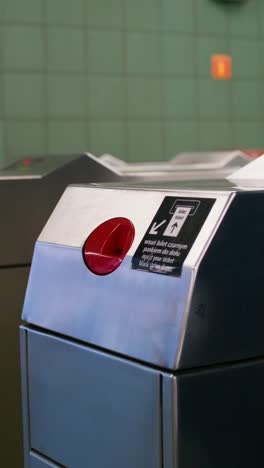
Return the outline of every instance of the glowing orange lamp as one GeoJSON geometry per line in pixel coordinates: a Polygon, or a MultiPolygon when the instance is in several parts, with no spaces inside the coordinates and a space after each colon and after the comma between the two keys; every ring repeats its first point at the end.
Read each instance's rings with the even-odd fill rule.
{"type": "Polygon", "coordinates": [[[228,80],[232,78],[232,60],[231,56],[227,55],[223,55],[215,54],[211,56],[211,73],[213,78],[219,80],[228,80]]]}

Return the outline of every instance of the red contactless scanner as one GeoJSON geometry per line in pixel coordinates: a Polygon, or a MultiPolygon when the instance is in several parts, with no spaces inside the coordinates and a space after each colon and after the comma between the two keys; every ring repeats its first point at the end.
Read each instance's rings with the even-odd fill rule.
{"type": "Polygon", "coordinates": [[[120,217],[110,219],[101,224],[92,232],[84,243],[83,252],[84,261],[89,270],[96,275],[106,275],[115,271],[121,264],[133,242],[135,234],[135,229],[133,223],[126,218],[120,217]]]}

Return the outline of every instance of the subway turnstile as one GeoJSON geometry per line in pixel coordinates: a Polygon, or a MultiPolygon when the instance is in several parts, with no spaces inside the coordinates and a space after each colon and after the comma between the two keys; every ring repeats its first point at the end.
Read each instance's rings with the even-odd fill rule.
{"type": "Polygon", "coordinates": [[[179,183],[147,187],[70,186],[65,192],[37,241],[24,305],[21,338],[22,379],[26,468],[62,467],[79,468],[244,468],[262,466],[263,462],[264,370],[263,310],[264,214],[264,189],[234,188],[231,183],[223,182],[216,187],[211,182],[203,181],[203,187],[192,182],[182,187],[179,183]]]}

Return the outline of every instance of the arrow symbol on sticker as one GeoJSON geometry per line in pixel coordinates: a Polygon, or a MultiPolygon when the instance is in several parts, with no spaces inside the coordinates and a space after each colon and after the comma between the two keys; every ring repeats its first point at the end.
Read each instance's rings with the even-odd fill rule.
{"type": "Polygon", "coordinates": [[[158,230],[165,222],[166,224],[166,219],[164,220],[160,223],[158,225],[155,221],[149,232],[149,234],[153,235],[157,235],[158,234],[158,230]]]}

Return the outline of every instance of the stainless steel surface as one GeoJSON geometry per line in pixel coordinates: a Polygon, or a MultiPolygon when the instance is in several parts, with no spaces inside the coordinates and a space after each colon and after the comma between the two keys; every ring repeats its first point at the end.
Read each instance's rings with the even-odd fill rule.
{"type": "Polygon", "coordinates": [[[164,451],[163,468],[179,468],[178,461],[178,454],[179,450],[178,443],[178,433],[180,430],[178,423],[177,393],[177,385],[176,376],[172,374],[162,374],[162,401],[163,423],[163,435],[164,451]]]}
{"type": "Polygon", "coordinates": [[[112,467],[119,468],[161,468],[161,454],[160,385],[160,376],[156,371],[90,349],[80,344],[73,343],[32,330],[28,330],[28,360],[29,372],[28,377],[30,400],[30,439],[31,449],[66,467],[83,468],[90,466],[94,468],[112,467]]]}
{"type": "Polygon", "coordinates": [[[228,198],[232,195],[232,192],[227,192],[223,190],[207,192],[203,190],[197,191],[196,189],[183,191],[177,188],[177,183],[175,183],[174,188],[168,189],[158,185],[156,189],[145,190],[141,188],[136,188],[132,190],[115,188],[106,189],[102,186],[95,187],[83,186],[70,186],[65,192],[39,236],[39,241],[42,242],[81,248],[88,234],[98,225],[107,219],[118,216],[125,216],[132,220],[136,229],[135,240],[128,253],[131,256],[142,238],[166,194],[178,196],[188,193],[189,197],[198,196],[204,198],[209,195],[217,200],[210,219],[204,227],[204,231],[209,236],[210,229],[213,229],[217,218],[223,210],[228,198]]]}
{"type": "MultiPolygon", "coordinates": [[[[149,190],[154,191],[176,191],[174,190],[189,191],[199,190],[203,191],[208,190],[212,192],[223,192],[238,191],[239,189],[235,183],[224,178],[219,177],[214,180],[206,178],[206,174],[205,173],[203,179],[188,179],[181,180],[175,179],[159,180],[161,179],[137,180],[129,180],[111,183],[94,183],[90,185],[97,187],[130,190],[137,190],[141,189],[145,191],[149,190]]],[[[253,190],[253,189],[247,186],[247,190],[253,190]]]]}
{"type": "Polygon", "coordinates": [[[184,152],[180,153],[173,158],[172,162],[183,169],[191,168],[193,170],[217,170],[222,169],[229,166],[234,167],[238,166],[242,167],[250,161],[250,158],[246,154],[239,150],[232,151],[222,151],[200,152],[189,152],[191,153],[184,152]]]}
{"type": "Polygon", "coordinates": [[[143,181],[154,180],[178,180],[203,179],[207,178],[213,180],[226,177],[252,160],[247,155],[241,151],[235,150],[236,151],[208,152],[180,153],[176,157],[169,161],[155,162],[127,163],[109,154],[103,155],[98,159],[108,164],[111,167],[116,169],[124,176],[128,179],[143,181]]]}
{"type": "MultiPolygon", "coordinates": [[[[22,441],[22,437],[20,442],[22,451],[22,444],[23,446],[24,461],[23,456],[19,458],[14,466],[24,466],[24,468],[30,468],[30,441],[29,418],[28,420],[29,412],[29,404],[28,381],[28,364],[27,333],[27,329],[22,325],[20,328],[20,353],[21,375],[21,395],[22,411],[20,411],[22,417],[23,427],[23,444],[22,441]]],[[[18,425],[19,431],[21,431],[21,421],[18,425]]]]}
{"type": "MultiPolygon", "coordinates": [[[[184,318],[193,288],[193,279],[201,259],[205,254],[226,209],[232,201],[232,193],[220,192],[188,191],[189,197],[210,197],[216,200],[214,205],[183,265],[181,277],[175,278],[146,273],[131,269],[131,258],[167,192],[131,190],[123,191],[84,187],[69,187],[57,207],[42,233],[37,244],[22,318],[28,322],[135,358],[169,368],[175,368],[182,339],[184,318]],[[121,267],[112,274],[105,277],[99,277],[88,271],[83,262],[81,248],[90,232],[99,224],[105,220],[117,216],[128,217],[134,224],[136,232],[135,241],[121,267]],[[63,290],[70,296],[71,300],[66,297],[63,290]],[[79,306],[77,311],[75,306],[76,300],[79,306]],[[164,311],[164,299],[167,306],[164,311]],[[152,330],[151,337],[148,330],[152,330]]],[[[174,196],[181,196],[182,191],[173,191],[174,196]]]]}
{"type": "Polygon", "coordinates": [[[234,150],[232,151],[216,151],[206,152],[178,153],[175,157],[168,161],[155,161],[149,162],[128,163],[111,155],[107,154],[102,155],[99,159],[110,166],[118,169],[122,174],[133,175],[145,175],[147,177],[148,173],[153,176],[157,173],[161,175],[168,172],[174,172],[175,177],[180,176],[179,172],[196,172],[207,171],[213,178],[213,174],[217,171],[222,171],[222,173],[230,173],[230,169],[242,167],[251,160],[246,154],[239,150],[234,150]]]}

